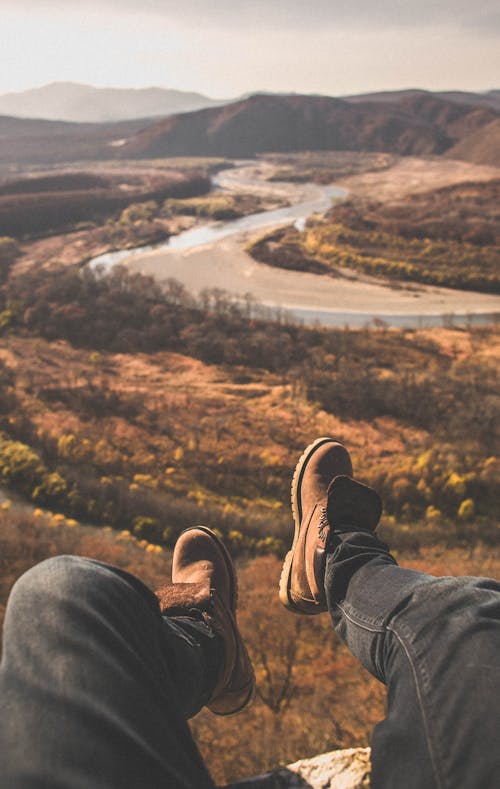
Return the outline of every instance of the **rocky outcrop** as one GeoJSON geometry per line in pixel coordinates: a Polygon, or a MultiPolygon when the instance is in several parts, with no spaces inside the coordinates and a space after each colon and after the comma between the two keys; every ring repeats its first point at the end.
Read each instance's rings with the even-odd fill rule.
{"type": "Polygon", "coordinates": [[[329,752],[312,758],[301,760],[282,768],[278,768],[268,773],[232,784],[224,789],[365,789],[370,786],[370,748],[355,748],[329,752]]]}

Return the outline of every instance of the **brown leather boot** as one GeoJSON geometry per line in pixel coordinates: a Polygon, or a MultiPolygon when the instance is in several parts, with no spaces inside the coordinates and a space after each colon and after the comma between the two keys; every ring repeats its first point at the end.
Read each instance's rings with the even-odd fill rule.
{"type": "Polygon", "coordinates": [[[331,438],[323,437],[316,440],[306,448],[296,467],[292,482],[292,507],[295,529],[292,546],[285,559],[280,580],[279,597],[284,606],[295,613],[318,614],[327,610],[324,586],[324,577],[326,558],[326,546],[331,527],[336,526],[375,529],[380,517],[382,506],[378,494],[370,488],[352,479],[352,466],[349,454],[343,445],[331,438]]]}
{"type": "Polygon", "coordinates": [[[222,639],[224,646],[224,662],[215,690],[207,706],[213,713],[224,716],[237,714],[253,699],[255,680],[251,662],[236,623],[237,585],[235,569],[231,558],[225,546],[208,527],[198,526],[186,530],[180,536],[174,548],[172,571],[172,584],[160,588],[156,593],[159,599],[162,613],[172,616],[189,616],[193,610],[200,614],[207,623],[222,639]]]}

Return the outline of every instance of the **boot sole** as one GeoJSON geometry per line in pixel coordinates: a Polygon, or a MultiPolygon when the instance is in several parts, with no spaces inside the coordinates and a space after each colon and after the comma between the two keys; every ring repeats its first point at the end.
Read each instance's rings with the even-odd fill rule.
{"type": "MultiPolygon", "coordinates": [[[[219,548],[224,560],[229,575],[231,588],[230,587],[231,611],[236,627],[236,613],[238,598],[238,590],[237,577],[235,573],[233,561],[226,547],[220,538],[208,527],[200,525],[183,530],[181,534],[194,528],[203,532],[210,536],[219,548]]],[[[244,701],[234,710],[229,713],[225,712],[221,713],[211,710],[216,715],[223,717],[232,717],[238,715],[242,710],[253,702],[256,694],[256,681],[252,663],[250,659],[245,645],[240,636],[238,642],[245,655],[251,674],[251,686],[248,694],[244,701]]]]}
{"type": "Polygon", "coordinates": [[[279,585],[279,598],[282,604],[290,611],[297,614],[302,614],[305,612],[297,607],[290,597],[291,577],[292,566],[295,549],[298,539],[302,517],[302,509],[300,501],[300,495],[303,476],[306,466],[310,459],[319,448],[329,443],[339,444],[340,442],[330,437],[320,437],[306,447],[295,468],[292,480],[291,489],[291,498],[292,512],[294,523],[294,535],[292,545],[285,558],[281,574],[279,585]]]}

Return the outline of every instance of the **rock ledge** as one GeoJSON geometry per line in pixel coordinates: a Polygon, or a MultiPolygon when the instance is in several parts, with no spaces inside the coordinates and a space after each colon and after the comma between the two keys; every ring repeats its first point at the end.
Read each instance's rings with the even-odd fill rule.
{"type": "Polygon", "coordinates": [[[370,786],[370,748],[354,748],[352,749],[332,751],[312,758],[301,760],[282,768],[277,769],[262,775],[240,781],[225,787],[225,789],[365,789],[370,786]]]}

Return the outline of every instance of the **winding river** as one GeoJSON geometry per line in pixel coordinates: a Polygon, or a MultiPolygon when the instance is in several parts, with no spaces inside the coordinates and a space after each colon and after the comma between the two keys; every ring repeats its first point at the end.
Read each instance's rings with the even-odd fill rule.
{"type": "Polygon", "coordinates": [[[301,229],[310,215],[326,211],[334,200],[344,199],[346,191],[338,187],[272,182],[267,179],[273,168],[268,163],[242,162],[236,168],[221,172],[214,180],[214,186],[221,191],[251,192],[282,197],[289,202],[288,206],[247,216],[231,221],[199,225],[156,246],[111,252],[93,259],[91,265],[101,265],[107,268],[120,263],[135,271],[154,276],[161,284],[171,278],[179,280],[194,294],[205,288],[222,288],[237,298],[250,295],[255,302],[271,309],[285,310],[297,320],[331,326],[342,325],[357,327],[373,322],[402,327],[484,324],[490,322],[500,311],[500,296],[404,283],[392,283],[348,271],[336,278],[276,268],[257,262],[244,251],[249,239],[263,231],[291,224],[301,229]]]}

